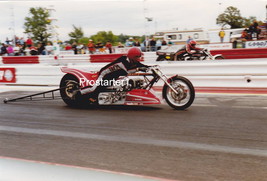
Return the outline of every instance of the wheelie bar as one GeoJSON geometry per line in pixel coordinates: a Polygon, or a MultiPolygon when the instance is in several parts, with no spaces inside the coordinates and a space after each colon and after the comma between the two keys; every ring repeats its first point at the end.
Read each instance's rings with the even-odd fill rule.
{"type": "MultiPolygon", "coordinates": [[[[54,92],[59,91],[59,90],[67,88],[68,87],[63,87],[59,88],[43,92],[38,93],[25,96],[15,98],[11,99],[9,98],[5,98],[3,101],[4,103],[13,102],[20,100],[29,101],[46,100],[53,100],[58,97],[56,96],[55,96],[54,92]],[[38,96],[40,95],[44,95],[41,97],[37,97],[40,99],[33,99],[33,97],[38,96]],[[52,96],[48,97],[45,95],[49,93],[51,93],[51,95],[52,96]]],[[[82,89],[90,87],[91,86],[87,86],[82,88],[80,89],[82,89]]]]}
{"type": "Polygon", "coordinates": [[[5,98],[3,101],[4,103],[13,102],[20,100],[28,101],[32,101],[34,100],[33,97],[41,95],[43,95],[43,96],[38,98],[41,98],[37,100],[54,100],[56,97],[54,93],[55,92],[61,89],[65,88],[66,87],[62,87],[60,88],[51,90],[43,92],[38,93],[25,96],[15,98],[11,99],[9,98],[5,98]],[[52,96],[48,97],[45,95],[49,93],[51,93],[51,95],[52,96]]]}

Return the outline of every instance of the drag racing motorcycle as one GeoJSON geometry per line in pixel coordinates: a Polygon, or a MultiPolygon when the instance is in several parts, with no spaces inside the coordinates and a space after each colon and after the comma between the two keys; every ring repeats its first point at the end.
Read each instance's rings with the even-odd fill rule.
{"type": "MultiPolygon", "coordinates": [[[[197,60],[217,60],[224,59],[224,58],[221,54],[217,54],[213,56],[208,49],[204,49],[201,51],[197,51],[192,54],[189,54],[187,53],[182,56],[178,56],[176,60],[179,61],[197,60]]],[[[164,60],[170,61],[174,61],[174,57],[176,52],[169,52],[157,51],[156,53],[158,56],[156,60],[157,61],[166,61],[164,60]]]]}
{"type": "Polygon", "coordinates": [[[65,67],[61,68],[62,72],[66,73],[61,80],[60,85],[60,93],[61,97],[66,104],[70,106],[91,105],[134,105],[157,104],[161,104],[163,97],[168,105],[177,110],[183,110],[189,107],[193,103],[195,96],[195,91],[191,82],[184,77],[176,75],[169,78],[161,71],[159,66],[148,67],[145,73],[138,72],[125,76],[119,77],[120,84],[109,86],[102,86],[95,90],[95,99],[92,99],[91,94],[77,94],[77,92],[89,86],[85,83],[96,81],[98,77],[98,72],[91,72],[65,67]],[[162,90],[162,98],[154,93],[153,86],[160,80],[162,80],[164,84],[162,90]],[[75,94],[75,100],[73,98],[75,94]]]}

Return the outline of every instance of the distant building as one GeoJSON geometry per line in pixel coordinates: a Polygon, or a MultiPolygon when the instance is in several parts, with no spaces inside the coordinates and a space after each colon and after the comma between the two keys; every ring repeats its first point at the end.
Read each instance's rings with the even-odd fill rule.
{"type": "MultiPolygon", "coordinates": [[[[197,29],[193,30],[186,30],[182,31],[174,30],[169,30],[158,32],[155,33],[154,38],[158,38],[166,40],[165,41],[169,39],[175,44],[179,45],[180,44],[185,44],[185,43],[188,39],[189,36],[200,44],[217,43],[221,42],[220,41],[220,37],[218,35],[220,29],[206,31],[201,29],[197,29]]],[[[225,29],[225,42],[231,42],[231,40],[232,38],[241,37],[241,34],[244,29],[245,28],[240,28],[242,29],[225,29]]]]}

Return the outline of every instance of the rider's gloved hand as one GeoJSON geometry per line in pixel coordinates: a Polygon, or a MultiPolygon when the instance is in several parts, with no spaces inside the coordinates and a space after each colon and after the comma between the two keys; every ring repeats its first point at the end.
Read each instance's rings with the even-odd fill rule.
{"type": "Polygon", "coordinates": [[[147,72],[148,68],[146,67],[138,67],[138,71],[147,72]]]}
{"type": "Polygon", "coordinates": [[[148,66],[154,68],[159,68],[159,65],[155,65],[151,66],[148,66]]]}

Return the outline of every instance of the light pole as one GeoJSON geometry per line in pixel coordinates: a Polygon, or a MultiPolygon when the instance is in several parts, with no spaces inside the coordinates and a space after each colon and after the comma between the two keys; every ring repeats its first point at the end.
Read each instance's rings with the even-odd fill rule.
{"type": "Polygon", "coordinates": [[[50,22],[49,29],[52,35],[51,40],[52,40],[53,48],[53,53],[55,56],[56,57],[58,56],[60,51],[59,49],[58,38],[58,34],[56,28],[58,27],[53,23],[58,20],[52,16],[52,12],[55,11],[53,12],[57,11],[55,10],[53,5],[52,5],[48,8],[45,9],[49,12],[50,17],[48,19],[50,22]]]}
{"type": "Polygon", "coordinates": [[[12,39],[13,43],[13,46],[16,46],[16,41],[15,26],[15,21],[14,8],[12,3],[11,8],[11,19],[12,17],[11,23],[11,27],[8,29],[12,30],[11,29],[13,30],[12,34],[13,32],[13,41],[12,39]]]}
{"type": "Polygon", "coordinates": [[[52,35],[51,39],[52,39],[53,44],[55,43],[56,45],[58,38],[58,34],[56,28],[57,27],[54,22],[58,20],[54,17],[53,16],[53,12],[55,12],[56,11],[53,5],[52,5],[48,8],[45,9],[49,12],[50,17],[47,19],[50,21],[50,25],[48,27],[50,31],[50,32],[52,35]]]}

